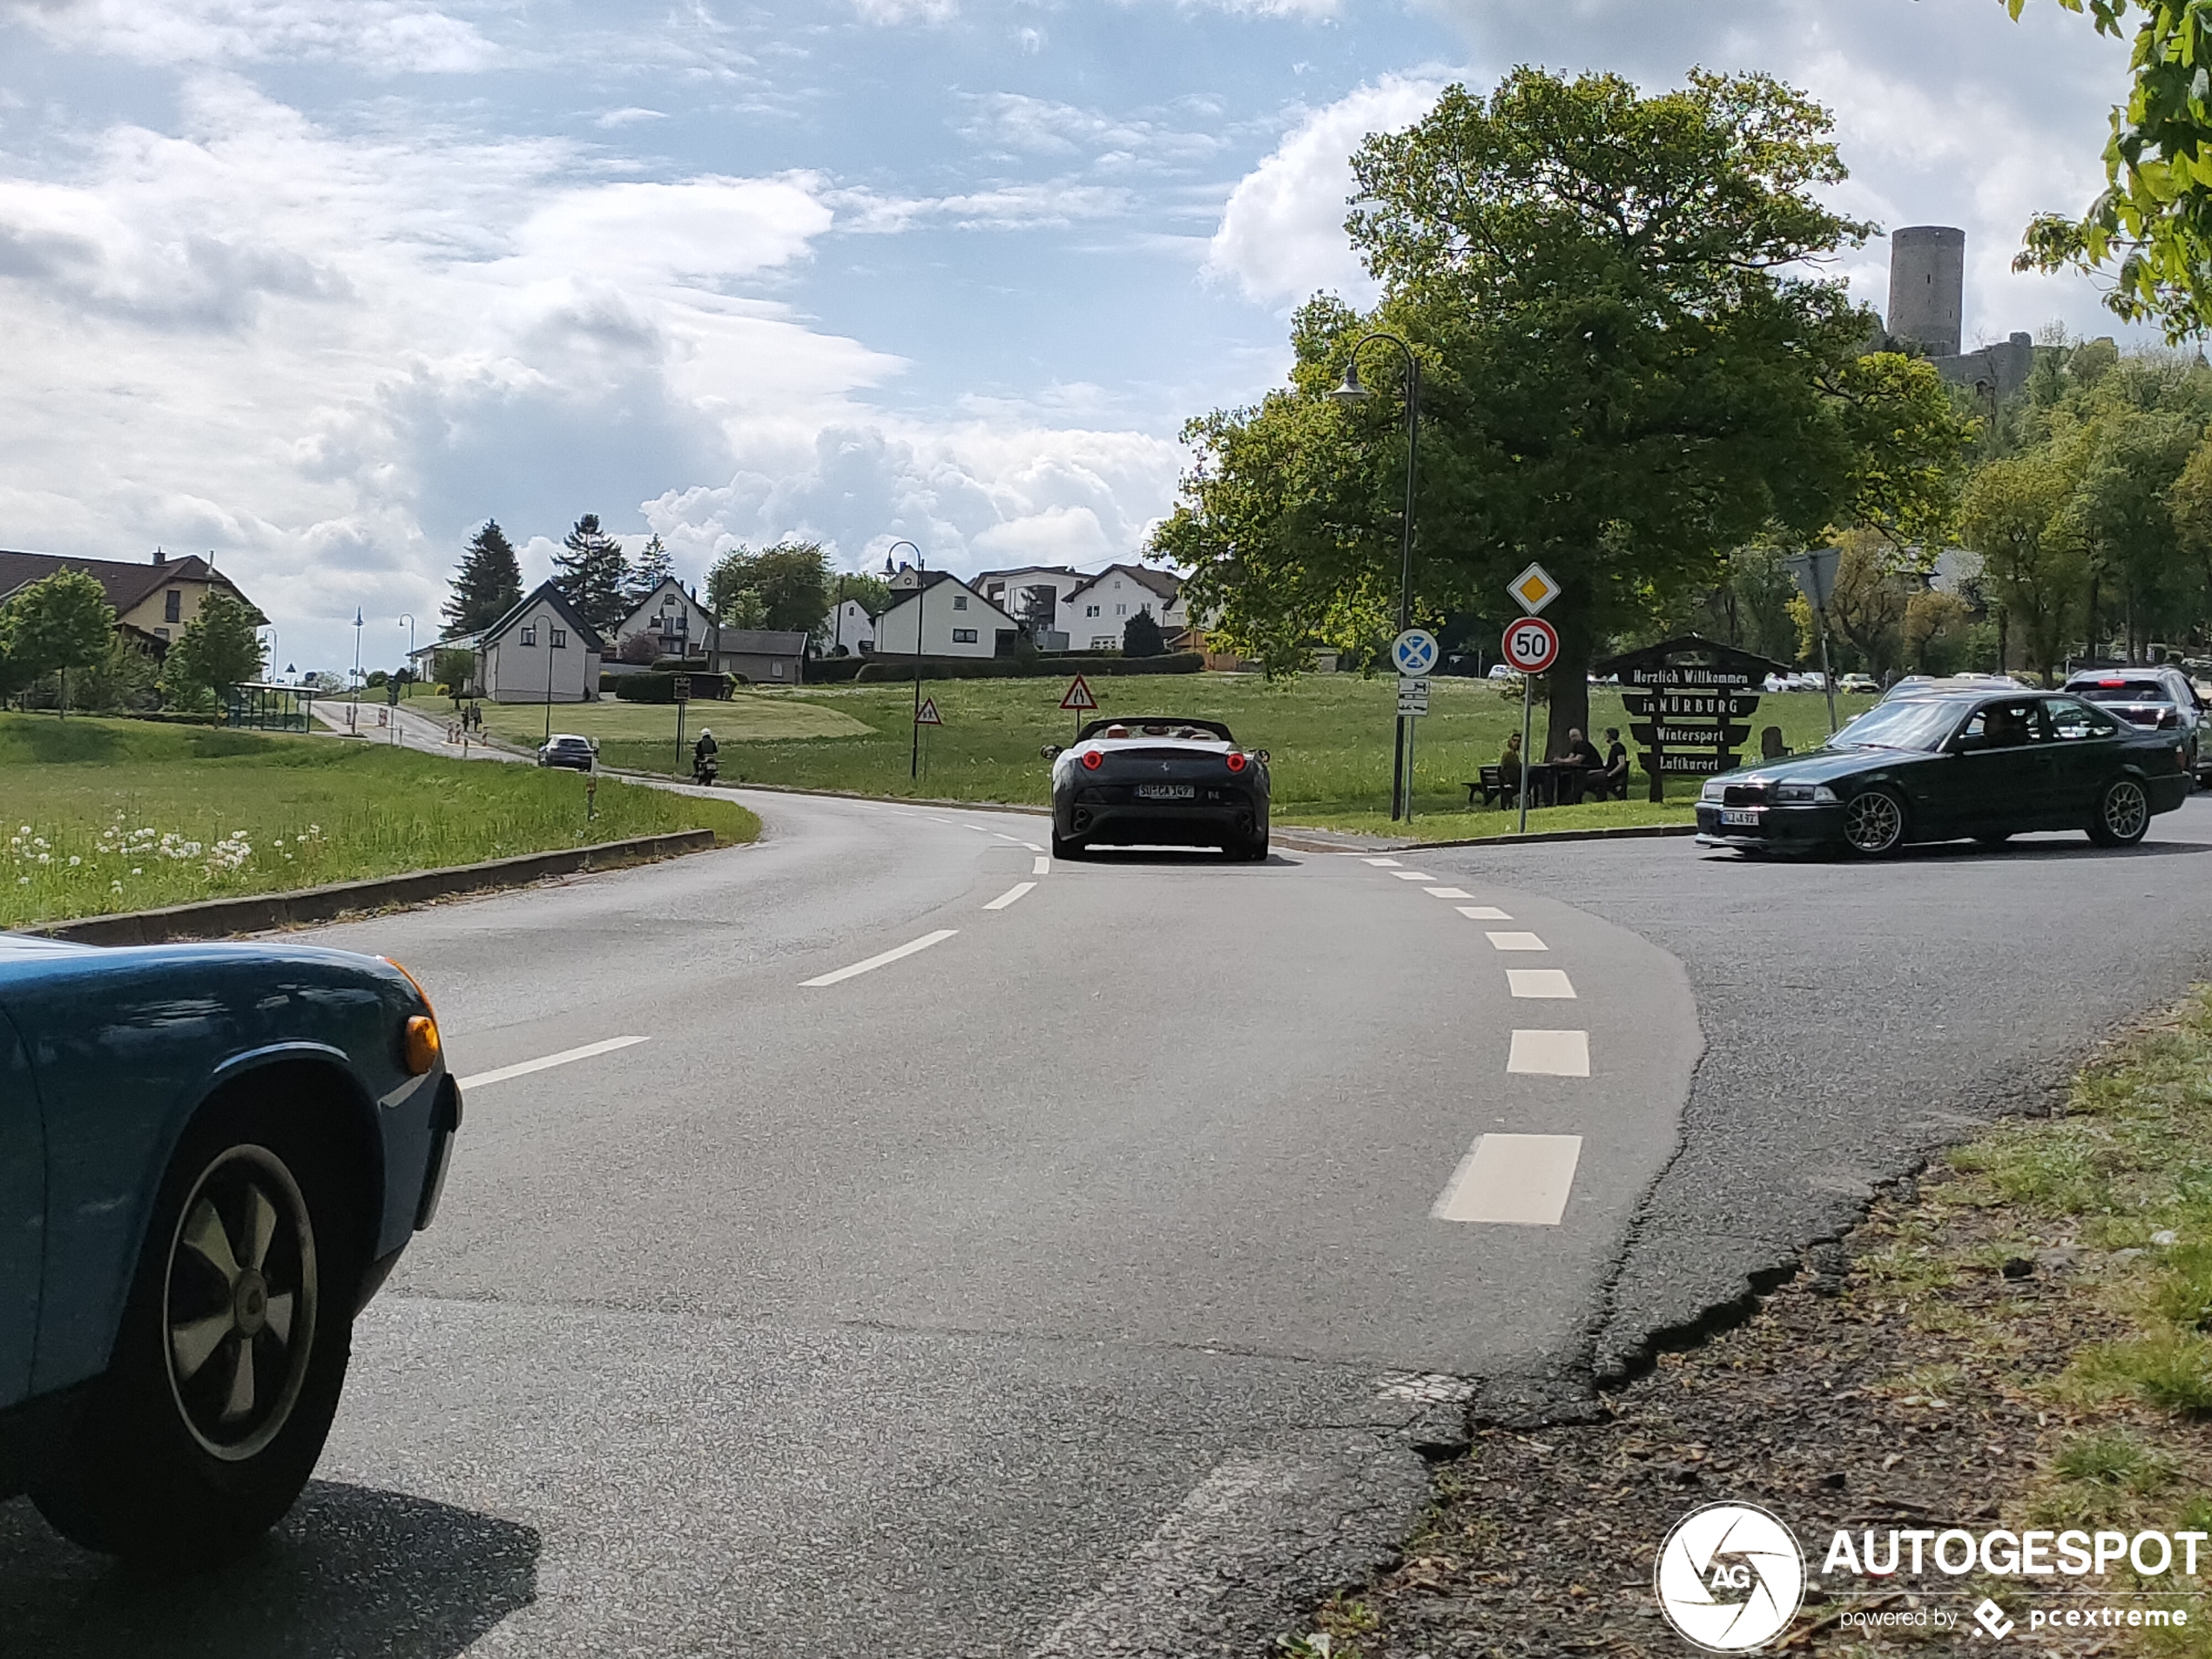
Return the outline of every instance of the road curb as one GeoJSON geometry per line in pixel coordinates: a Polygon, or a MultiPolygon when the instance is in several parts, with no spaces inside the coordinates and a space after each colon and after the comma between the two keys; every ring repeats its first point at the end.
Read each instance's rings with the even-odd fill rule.
{"type": "MultiPolygon", "coordinates": [[[[886,805],[927,806],[968,810],[1015,813],[1035,816],[1050,816],[1049,806],[984,800],[921,797],[903,797],[719,779],[712,788],[718,792],[756,791],[818,798],[850,799],[886,805]]],[[[602,766],[601,774],[658,784],[671,783],[698,788],[685,778],[602,766]]]]}
{"type": "MultiPolygon", "coordinates": [[[[1539,844],[1691,836],[1698,833],[1696,823],[1676,825],[1636,826],[1537,832],[1523,835],[1509,834],[1456,840],[1426,841],[1403,838],[1372,837],[1356,844],[1340,845],[1309,842],[1306,850],[1347,852],[1383,851],[1395,852],[1494,846],[1516,847],[1539,844]]],[[[1298,826],[1278,831],[1276,840],[1282,843],[1286,836],[1301,833],[1298,826]]],[[[1309,831],[1312,833],[1351,834],[1347,832],[1309,831]]]]}
{"type": "Polygon", "coordinates": [[[226,936],[329,921],[342,915],[524,884],[538,880],[658,860],[714,847],[717,840],[712,829],[698,829],[374,879],[328,885],[291,892],[217,900],[132,913],[83,918],[21,931],[78,943],[107,946],[145,945],[226,936]]]}

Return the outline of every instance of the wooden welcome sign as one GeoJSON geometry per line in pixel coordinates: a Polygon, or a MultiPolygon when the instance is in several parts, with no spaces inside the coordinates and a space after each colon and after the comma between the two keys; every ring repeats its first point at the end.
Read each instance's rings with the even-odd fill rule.
{"type": "Polygon", "coordinates": [[[1737,768],[1766,676],[1788,671],[1783,664],[1692,634],[1622,654],[1595,666],[1597,674],[1617,676],[1642,765],[1650,779],[1650,800],[1662,800],[1665,776],[1710,776],[1737,768]]]}

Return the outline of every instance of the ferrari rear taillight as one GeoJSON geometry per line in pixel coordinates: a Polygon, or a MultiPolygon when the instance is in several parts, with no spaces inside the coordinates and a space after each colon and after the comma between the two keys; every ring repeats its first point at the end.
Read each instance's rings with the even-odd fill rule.
{"type": "Polygon", "coordinates": [[[1225,763],[1231,773],[1240,773],[1246,768],[1247,758],[1242,752],[1231,751],[1225,756],[1225,763]]]}
{"type": "Polygon", "coordinates": [[[1103,759],[1102,752],[1093,749],[1084,752],[1081,758],[1081,763],[1085,769],[1095,771],[1101,766],[1103,759]]]}

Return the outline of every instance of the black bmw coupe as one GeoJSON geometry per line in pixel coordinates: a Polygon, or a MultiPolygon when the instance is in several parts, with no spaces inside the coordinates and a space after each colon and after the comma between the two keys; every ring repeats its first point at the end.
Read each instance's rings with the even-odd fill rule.
{"type": "Polygon", "coordinates": [[[1753,849],[1831,845],[1867,858],[1883,856],[1906,844],[1971,838],[1993,845],[2021,832],[2073,830],[2103,846],[2129,846],[2143,839],[2152,816],[2179,808],[2192,786],[2176,733],[2129,725],[2077,696],[2013,689],[1945,690],[1892,697],[1845,725],[1819,750],[1751,765],[1705,782],[1696,809],[1701,843],[1753,849]]]}
{"type": "Polygon", "coordinates": [[[1258,861],[1268,857],[1270,785],[1266,752],[1240,748],[1227,727],[1215,721],[1166,717],[1137,717],[1090,722],[1069,749],[1048,745],[1043,753],[1052,761],[1053,855],[1074,860],[1098,844],[1218,846],[1233,858],[1258,861]]]}

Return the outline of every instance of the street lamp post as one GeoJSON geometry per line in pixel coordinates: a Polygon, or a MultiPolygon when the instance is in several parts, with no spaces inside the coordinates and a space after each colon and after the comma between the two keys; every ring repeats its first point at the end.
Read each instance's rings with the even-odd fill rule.
{"type": "Polygon", "coordinates": [[[544,623],[548,665],[545,707],[545,730],[544,741],[550,745],[550,720],[554,686],[553,626],[551,616],[548,615],[544,623]]]}
{"type": "Polygon", "coordinates": [[[926,603],[926,566],[922,551],[918,545],[909,540],[900,539],[887,547],[885,570],[887,577],[895,575],[892,556],[899,546],[909,546],[915,553],[917,616],[914,691],[914,719],[910,760],[910,778],[918,781],[921,696],[923,632],[923,612],[926,603]]]}
{"type": "MultiPolygon", "coordinates": [[[[1384,330],[1368,333],[1353,345],[1343,382],[1327,395],[1342,405],[1358,405],[1372,395],[1359,378],[1358,353],[1372,341],[1386,341],[1396,347],[1406,364],[1407,457],[1405,503],[1401,532],[1401,569],[1397,625],[1400,635],[1411,628],[1411,587],[1415,528],[1415,489],[1420,409],[1420,367],[1419,359],[1403,338],[1384,330]]],[[[1396,723],[1392,809],[1392,821],[1412,818],[1412,783],[1410,757],[1413,715],[1399,714],[1396,723]]]]}
{"type": "Polygon", "coordinates": [[[353,672],[352,698],[349,707],[348,732],[357,732],[359,698],[362,678],[361,657],[361,631],[364,625],[364,619],[361,608],[357,606],[355,626],[356,633],[356,652],[353,672]]]}
{"type": "Polygon", "coordinates": [[[411,613],[403,613],[400,619],[407,624],[408,631],[408,649],[407,663],[408,678],[405,691],[410,698],[415,672],[414,662],[415,645],[415,621],[411,613]]]}

